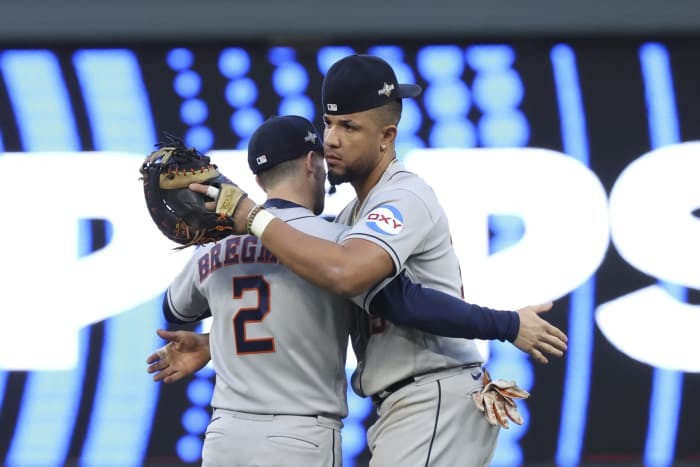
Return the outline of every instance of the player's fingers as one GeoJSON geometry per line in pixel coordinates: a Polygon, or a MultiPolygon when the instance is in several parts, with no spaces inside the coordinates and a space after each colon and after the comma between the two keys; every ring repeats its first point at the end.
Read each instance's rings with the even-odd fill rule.
{"type": "Polygon", "coordinates": [[[168,377],[166,373],[162,372],[158,373],[153,376],[153,381],[156,382],[162,382],[166,383],[168,382],[167,379],[168,377]]]}
{"type": "Polygon", "coordinates": [[[567,341],[561,338],[558,333],[554,333],[555,328],[547,333],[544,337],[544,341],[561,351],[564,352],[568,349],[567,341]]]}
{"type": "Polygon", "coordinates": [[[545,331],[545,332],[538,335],[536,340],[534,344],[541,348],[545,348],[542,346],[546,345],[554,348],[561,352],[566,351],[567,347],[566,343],[557,337],[545,331]]]}
{"type": "Polygon", "coordinates": [[[558,328],[552,325],[549,325],[548,329],[548,333],[552,335],[561,341],[565,343],[569,342],[568,341],[568,338],[566,334],[558,328]]]}
{"type": "Polygon", "coordinates": [[[167,349],[169,345],[172,345],[170,343],[158,349],[152,354],[147,358],[147,363],[153,363],[160,360],[161,361],[166,361],[168,357],[167,349]]]}
{"type": "Polygon", "coordinates": [[[168,343],[167,345],[162,347],[156,351],[158,358],[162,361],[167,363],[168,361],[168,348],[173,345],[172,343],[168,343]]]}
{"type": "Polygon", "coordinates": [[[177,332],[169,331],[161,329],[156,330],[158,336],[167,341],[171,341],[177,339],[177,332]]]}
{"type": "Polygon", "coordinates": [[[171,368],[170,363],[164,360],[161,360],[154,363],[147,368],[147,372],[150,373],[163,372],[171,368]]]}
{"type": "Polygon", "coordinates": [[[154,374],[152,378],[154,382],[158,382],[164,380],[168,375],[167,369],[159,371],[158,372],[154,374]]]}
{"type": "MultiPolygon", "coordinates": [[[[211,188],[217,188],[197,183],[193,183],[189,185],[189,189],[193,191],[207,196],[211,198],[216,198],[216,196],[210,196],[213,192],[208,189],[211,188]]],[[[216,204],[215,202],[205,202],[205,208],[211,211],[215,210],[216,204]]],[[[217,194],[218,197],[218,191],[217,194]]]]}
{"type": "Polygon", "coordinates": [[[529,352],[531,356],[532,357],[538,362],[543,364],[547,364],[548,360],[537,348],[533,348],[529,352]]]}
{"type": "Polygon", "coordinates": [[[189,189],[195,192],[202,194],[207,195],[208,185],[206,185],[198,183],[192,183],[189,185],[189,189]]]}
{"type": "Polygon", "coordinates": [[[162,371],[170,366],[168,362],[163,360],[159,360],[154,363],[148,366],[147,371],[149,373],[153,373],[158,371],[162,371]]]}
{"type": "Polygon", "coordinates": [[[151,374],[157,372],[161,370],[161,369],[158,363],[157,363],[147,367],[147,373],[151,374]]]}
{"type": "Polygon", "coordinates": [[[150,364],[156,362],[160,359],[160,356],[158,352],[155,352],[147,357],[146,363],[150,364]]]}
{"type": "Polygon", "coordinates": [[[167,384],[170,384],[175,382],[178,381],[184,377],[183,373],[182,373],[178,371],[174,371],[165,378],[164,378],[163,382],[167,384]]]}
{"type": "MultiPolygon", "coordinates": [[[[157,381],[161,381],[167,383],[174,381],[173,376],[178,374],[179,370],[177,368],[168,365],[168,366],[162,369],[159,373],[154,376],[154,381],[157,376],[157,381]]],[[[175,380],[180,379],[176,378],[175,380]]]]}
{"type": "Polygon", "coordinates": [[[541,351],[551,355],[559,357],[563,356],[564,352],[561,350],[550,344],[546,342],[539,342],[537,345],[538,347],[541,351]]]}

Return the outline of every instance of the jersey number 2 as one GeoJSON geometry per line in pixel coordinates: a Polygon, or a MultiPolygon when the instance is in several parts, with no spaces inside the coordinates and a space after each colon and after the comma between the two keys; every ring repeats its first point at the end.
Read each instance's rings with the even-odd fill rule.
{"type": "Polygon", "coordinates": [[[258,296],[257,305],[252,307],[240,308],[233,318],[233,328],[237,354],[253,354],[275,352],[275,347],[274,338],[256,338],[254,339],[246,337],[246,327],[247,323],[260,323],[270,311],[270,288],[268,282],[261,276],[233,277],[233,299],[241,299],[245,291],[256,291],[258,296]]]}

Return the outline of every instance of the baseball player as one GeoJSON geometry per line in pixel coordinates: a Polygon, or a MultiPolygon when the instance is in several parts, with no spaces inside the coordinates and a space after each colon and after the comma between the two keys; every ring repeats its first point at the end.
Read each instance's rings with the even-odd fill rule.
{"type": "MultiPolygon", "coordinates": [[[[246,226],[277,258],[303,277],[324,288],[352,298],[355,303],[371,313],[371,303],[379,291],[405,269],[408,278],[432,289],[460,298],[462,286],[457,258],[452,247],[446,216],[429,186],[397,161],[394,147],[401,110],[401,99],[418,96],[419,86],[399,84],[391,67],[378,57],[353,55],[336,62],[325,77],[322,89],[325,129],[324,147],[330,183],[352,183],[358,197],[340,213],[337,221],[351,226],[338,244],[312,237],[279,220],[264,209],[255,209],[253,200],[244,199],[233,214],[235,226],[246,226]]],[[[359,365],[353,377],[353,388],[358,394],[371,396],[377,405],[378,420],[368,431],[372,466],[433,466],[486,465],[493,455],[499,428],[488,423],[472,402],[470,394],[482,388],[481,356],[472,341],[438,336],[451,334],[437,324],[436,334],[413,329],[364,313],[358,313],[358,338],[354,340],[359,365]]],[[[537,360],[546,363],[545,353],[561,356],[566,348],[566,336],[552,325],[539,323],[537,313],[549,309],[551,305],[526,313],[518,313],[520,320],[515,345],[524,329],[533,331],[527,341],[518,346],[537,360]]],[[[203,192],[204,186],[193,186],[193,190],[203,192]]]]}
{"type": "MultiPolygon", "coordinates": [[[[188,264],[168,288],[164,308],[172,321],[191,322],[211,314],[213,320],[210,337],[211,355],[216,371],[216,383],[212,400],[213,414],[204,439],[203,466],[339,466],[342,460],[340,437],[341,419],[347,415],[345,361],[352,307],[349,301],[304,280],[280,264],[276,257],[253,236],[232,236],[197,250],[188,264]]],[[[309,121],[300,117],[287,116],[268,119],[252,136],[249,147],[249,164],[268,197],[265,207],[301,231],[335,242],[346,228],[315,216],[323,210],[325,175],[321,139],[309,121]]]]}

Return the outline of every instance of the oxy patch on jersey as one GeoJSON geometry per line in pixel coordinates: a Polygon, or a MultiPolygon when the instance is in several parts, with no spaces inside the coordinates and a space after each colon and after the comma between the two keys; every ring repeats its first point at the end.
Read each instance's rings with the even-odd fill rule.
{"type": "Polygon", "coordinates": [[[366,225],[371,229],[381,234],[396,235],[401,231],[404,225],[403,221],[403,217],[398,209],[390,205],[382,205],[372,210],[365,218],[366,225]]]}

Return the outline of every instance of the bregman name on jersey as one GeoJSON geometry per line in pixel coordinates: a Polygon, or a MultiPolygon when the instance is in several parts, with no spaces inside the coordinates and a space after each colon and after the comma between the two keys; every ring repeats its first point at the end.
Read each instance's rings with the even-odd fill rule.
{"type": "Polygon", "coordinates": [[[278,264],[279,262],[277,258],[259,242],[257,237],[251,236],[231,236],[207,249],[205,253],[198,259],[199,283],[207,278],[210,273],[227,266],[240,264],[257,263],[271,263],[278,264]]]}

